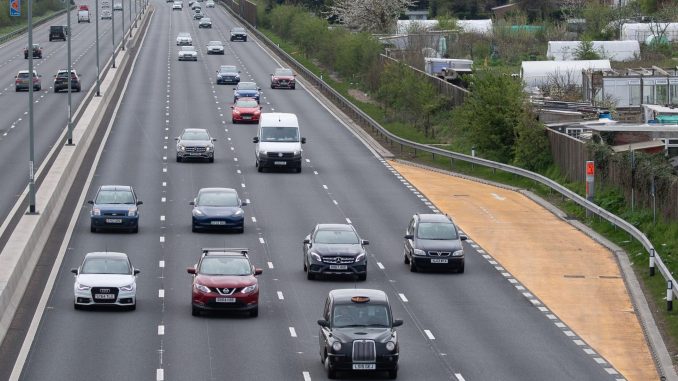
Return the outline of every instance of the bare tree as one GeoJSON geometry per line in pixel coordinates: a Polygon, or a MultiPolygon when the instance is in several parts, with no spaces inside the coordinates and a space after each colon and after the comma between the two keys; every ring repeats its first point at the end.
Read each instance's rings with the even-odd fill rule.
{"type": "Polygon", "coordinates": [[[337,18],[348,27],[367,32],[376,33],[393,33],[397,20],[400,15],[405,12],[408,7],[414,5],[415,1],[411,0],[336,0],[333,5],[329,7],[329,13],[337,18]]]}
{"type": "Polygon", "coordinates": [[[587,5],[589,1],[587,0],[561,0],[560,2],[561,8],[561,12],[565,18],[575,18],[582,17],[583,11],[587,5]]]}
{"type": "Polygon", "coordinates": [[[669,38],[666,36],[666,32],[670,24],[668,23],[674,22],[678,20],[678,7],[672,6],[666,3],[656,14],[656,15],[650,23],[650,28],[652,35],[658,38],[658,42],[662,38],[669,38]]]}

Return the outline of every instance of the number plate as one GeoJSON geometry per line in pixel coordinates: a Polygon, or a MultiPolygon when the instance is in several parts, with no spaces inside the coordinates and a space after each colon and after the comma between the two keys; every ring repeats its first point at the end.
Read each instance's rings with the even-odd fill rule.
{"type": "Polygon", "coordinates": [[[435,263],[446,264],[448,263],[448,259],[433,259],[432,257],[431,262],[431,263],[435,263]]]}
{"type": "Polygon", "coordinates": [[[288,163],[285,161],[274,161],[274,165],[285,165],[288,163]]]}
{"type": "Polygon", "coordinates": [[[333,270],[346,270],[348,268],[347,265],[330,265],[330,269],[333,270]]]}
{"type": "Polygon", "coordinates": [[[250,116],[243,116],[243,119],[246,120],[250,120],[253,118],[250,116]]]}
{"type": "Polygon", "coordinates": [[[95,294],[94,297],[96,299],[102,299],[106,300],[111,299],[115,299],[115,295],[113,294],[95,294]]]}
{"type": "Polygon", "coordinates": [[[211,221],[211,224],[214,225],[224,225],[227,223],[224,221],[211,221]]]}
{"type": "Polygon", "coordinates": [[[219,297],[214,300],[219,303],[233,303],[237,300],[234,298],[219,297]]]}
{"type": "Polygon", "coordinates": [[[122,219],[106,219],[106,223],[113,223],[118,224],[122,223],[122,219]]]}
{"type": "Polygon", "coordinates": [[[353,364],[352,367],[353,370],[375,370],[376,368],[376,364],[353,364]]]}

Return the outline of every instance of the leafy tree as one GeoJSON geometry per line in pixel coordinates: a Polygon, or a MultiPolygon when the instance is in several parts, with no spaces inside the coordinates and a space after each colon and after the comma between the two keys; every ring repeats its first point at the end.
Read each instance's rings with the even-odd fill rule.
{"type": "Polygon", "coordinates": [[[552,163],[552,158],[550,148],[550,143],[546,134],[544,125],[538,122],[534,114],[528,109],[524,109],[521,118],[515,128],[515,145],[513,163],[517,166],[533,171],[538,171],[546,168],[552,163]]]}
{"type": "Polygon", "coordinates": [[[574,52],[575,58],[578,60],[596,60],[601,58],[601,54],[595,49],[591,40],[584,39],[578,45],[574,52]]]}

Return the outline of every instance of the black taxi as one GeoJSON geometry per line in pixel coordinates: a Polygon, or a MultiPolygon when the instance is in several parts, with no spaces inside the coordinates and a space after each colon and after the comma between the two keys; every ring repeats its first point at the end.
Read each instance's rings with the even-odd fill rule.
{"type": "Polygon", "coordinates": [[[391,308],[386,293],[380,290],[366,289],[339,289],[330,291],[326,300],[323,312],[323,319],[317,321],[320,327],[319,342],[320,346],[319,352],[329,378],[334,380],[337,372],[346,371],[376,371],[387,372],[390,379],[397,379],[399,351],[399,346],[396,332],[394,328],[402,325],[404,321],[393,318],[391,308]]]}

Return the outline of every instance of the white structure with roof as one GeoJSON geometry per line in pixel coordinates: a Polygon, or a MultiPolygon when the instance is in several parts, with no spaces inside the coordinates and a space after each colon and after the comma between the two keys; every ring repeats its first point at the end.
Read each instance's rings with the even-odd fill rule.
{"type": "Polygon", "coordinates": [[[537,87],[546,85],[556,80],[560,83],[565,84],[572,84],[581,87],[582,83],[583,70],[589,69],[596,70],[611,70],[610,61],[606,60],[590,60],[568,61],[523,61],[521,65],[521,77],[527,87],[537,87]]]}
{"type": "MultiPolygon", "coordinates": [[[[426,31],[438,28],[438,20],[397,20],[396,34],[406,34],[413,31],[426,31]]],[[[456,20],[457,27],[467,33],[491,34],[493,25],[491,19],[487,19],[485,20],[456,20]]]]}
{"type": "MultiPolygon", "coordinates": [[[[602,58],[614,61],[628,61],[640,58],[640,45],[638,41],[634,40],[626,40],[622,41],[592,41],[593,48],[602,58]]],[[[576,53],[581,45],[582,41],[548,41],[547,59],[558,61],[564,61],[575,60],[576,53]]]]}
{"type": "Polygon", "coordinates": [[[651,23],[626,23],[621,25],[621,40],[635,40],[643,43],[657,32],[666,28],[665,35],[668,41],[678,41],[678,23],[659,23],[655,24],[651,23]],[[655,33],[652,30],[654,27],[655,33]]]}
{"type": "Polygon", "coordinates": [[[484,20],[457,20],[456,23],[458,27],[467,33],[476,33],[486,35],[492,34],[492,30],[493,26],[491,19],[486,19],[484,20]]]}

